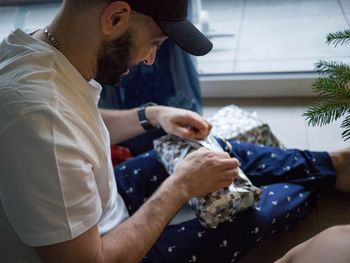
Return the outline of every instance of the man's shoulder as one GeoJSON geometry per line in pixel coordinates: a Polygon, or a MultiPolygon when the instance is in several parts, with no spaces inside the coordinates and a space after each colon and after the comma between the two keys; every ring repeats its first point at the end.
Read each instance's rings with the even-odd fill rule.
{"type": "Polygon", "coordinates": [[[1,81],[0,88],[0,112],[2,112],[0,119],[0,126],[4,127],[14,121],[22,119],[32,113],[38,113],[50,116],[53,114],[59,114],[58,110],[59,110],[58,104],[63,100],[60,92],[60,82],[57,81],[57,72],[53,67],[49,67],[36,62],[35,56],[30,56],[34,59],[30,61],[13,62],[6,72],[0,71],[0,77],[1,81]]]}
{"type": "Polygon", "coordinates": [[[35,55],[27,55],[24,60],[22,57],[10,59],[5,65],[0,66],[0,76],[1,80],[0,89],[0,108],[3,111],[15,111],[19,110],[23,112],[28,108],[46,105],[50,103],[55,92],[55,83],[53,79],[55,75],[54,69],[36,62],[38,60],[35,55]]]}
{"type": "Polygon", "coordinates": [[[20,85],[24,86],[32,84],[37,81],[44,82],[50,80],[55,76],[57,69],[58,53],[48,47],[44,46],[44,44],[19,30],[17,30],[3,40],[0,46],[0,74],[1,82],[0,87],[12,86],[16,86],[20,85]]]}
{"type": "Polygon", "coordinates": [[[0,50],[0,67],[1,85],[2,87],[6,86],[15,85],[19,83],[23,84],[23,85],[32,83],[39,80],[41,81],[50,80],[54,76],[56,71],[55,62],[55,55],[51,52],[35,52],[26,50],[22,50],[18,52],[10,52],[7,54],[1,54],[3,50],[0,50]]]}

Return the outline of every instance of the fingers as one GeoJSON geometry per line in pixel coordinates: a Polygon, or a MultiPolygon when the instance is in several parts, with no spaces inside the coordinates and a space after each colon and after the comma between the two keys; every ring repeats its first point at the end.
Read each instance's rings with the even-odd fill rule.
{"type": "Polygon", "coordinates": [[[212,129],[212,125],[202,117],[196,113],[188,110],[178,109],[173,108],[169,107],[161,107],[161,114],[158,114],[157,121],[166,132],[170,134],[176,135],[180,137],[199,140],[207,137],[212,129]]]}
{"type": "Polygon", "coordinates": [[[241,165],[238,159],[234,158],[232,158],[229,154],[229,153],[222,151],[214,151],[210,149],[204,148],[206,147],[202,147],[197,150],[197,151],[193,152],[204,156],[207,155],[209,156],[206,158],[210,158],[215,160],[219,163],[216,165],[220,166],[224,166],[224,169],[236,168],[240,166],[241,165]]]}
{"type": "Polygon", "coordinates": [[[193,130],[189,128],[178,126],[175,130],[173,134],[182,138],[192,139],[196,139],[196,131],[193,130]]]}
{"type": "Polygon", "coordinates": [[[195,135],[194,139],[202,139],[206,138],[209,134],[212,128],[212,124],[203,119],[198,119],[198,121],[194,123],[194,126],[192,127],[192,131],[193,129],[195,133],[193,134],[195,135]]]}
{"type": "Polygon", "coordinates": [[[240,162],[236,159],[234,158],[230,158],[228,159],[219,159],[217,160],[218,164],[221,168],[222,170],[226,170],[235,169],[239,167],[240,166],[240,162]]]}
{"type": "Polygon", "coordinates": [[[235,169],[231,169],[222,171],[218,174],[214,176],[217,176],[218,178],[218,180],[223,181],[230,181],[232,183],[235,178],[239,175],[239,172],[237,168],[235,169]]]}
{"type": "Polygon", "coordinates": [[[187,138],[196,139],[203,139],[207,137],[210,132],[212,128],[212,124],[211,124],[203,118],[195,113],[192,113],[186,117],[185,123],[179,124],[188,130],[190,132],[186,133],[186,135],[191,137],[187,137],[187,138]]]}

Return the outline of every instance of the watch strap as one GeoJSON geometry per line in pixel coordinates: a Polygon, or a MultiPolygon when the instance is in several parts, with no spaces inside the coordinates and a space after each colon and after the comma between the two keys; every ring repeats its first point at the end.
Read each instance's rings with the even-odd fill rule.
{"type": "Polygon", "coordinates": [[[138,117],[139,119],[139,123],[143,128],[145,131],[149,131],[154,129],[155,128],[147,118],[145,112],[147,107],[151,106],[155,106],[158,104],[152,103],[146,103],[137,110],[138,117]]]}

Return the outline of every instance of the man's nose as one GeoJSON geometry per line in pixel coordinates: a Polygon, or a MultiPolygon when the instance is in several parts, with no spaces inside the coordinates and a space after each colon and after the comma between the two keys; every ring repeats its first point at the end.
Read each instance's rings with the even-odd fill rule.
{"type": "Polygon", "coordinates": [[[155,47],[153,48],[152,48],[147,56],[144,61],[145,64],[148,65],[152,65],[154,63],[156,56],[157,48],[155,47]]]}

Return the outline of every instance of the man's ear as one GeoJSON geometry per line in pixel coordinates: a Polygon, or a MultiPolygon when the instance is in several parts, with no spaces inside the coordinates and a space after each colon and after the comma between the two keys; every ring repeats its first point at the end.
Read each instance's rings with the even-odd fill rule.
{"type": "Polygon", "coordinates": [[[111,39],[115,39],[119,37],[128,30],[130,18],[131,10],[130,6],[126,2],[120,1],[114,1],[106,7],[102,14],[101,19],[101,28],[102,32],[106,37],[111,39]]]}

